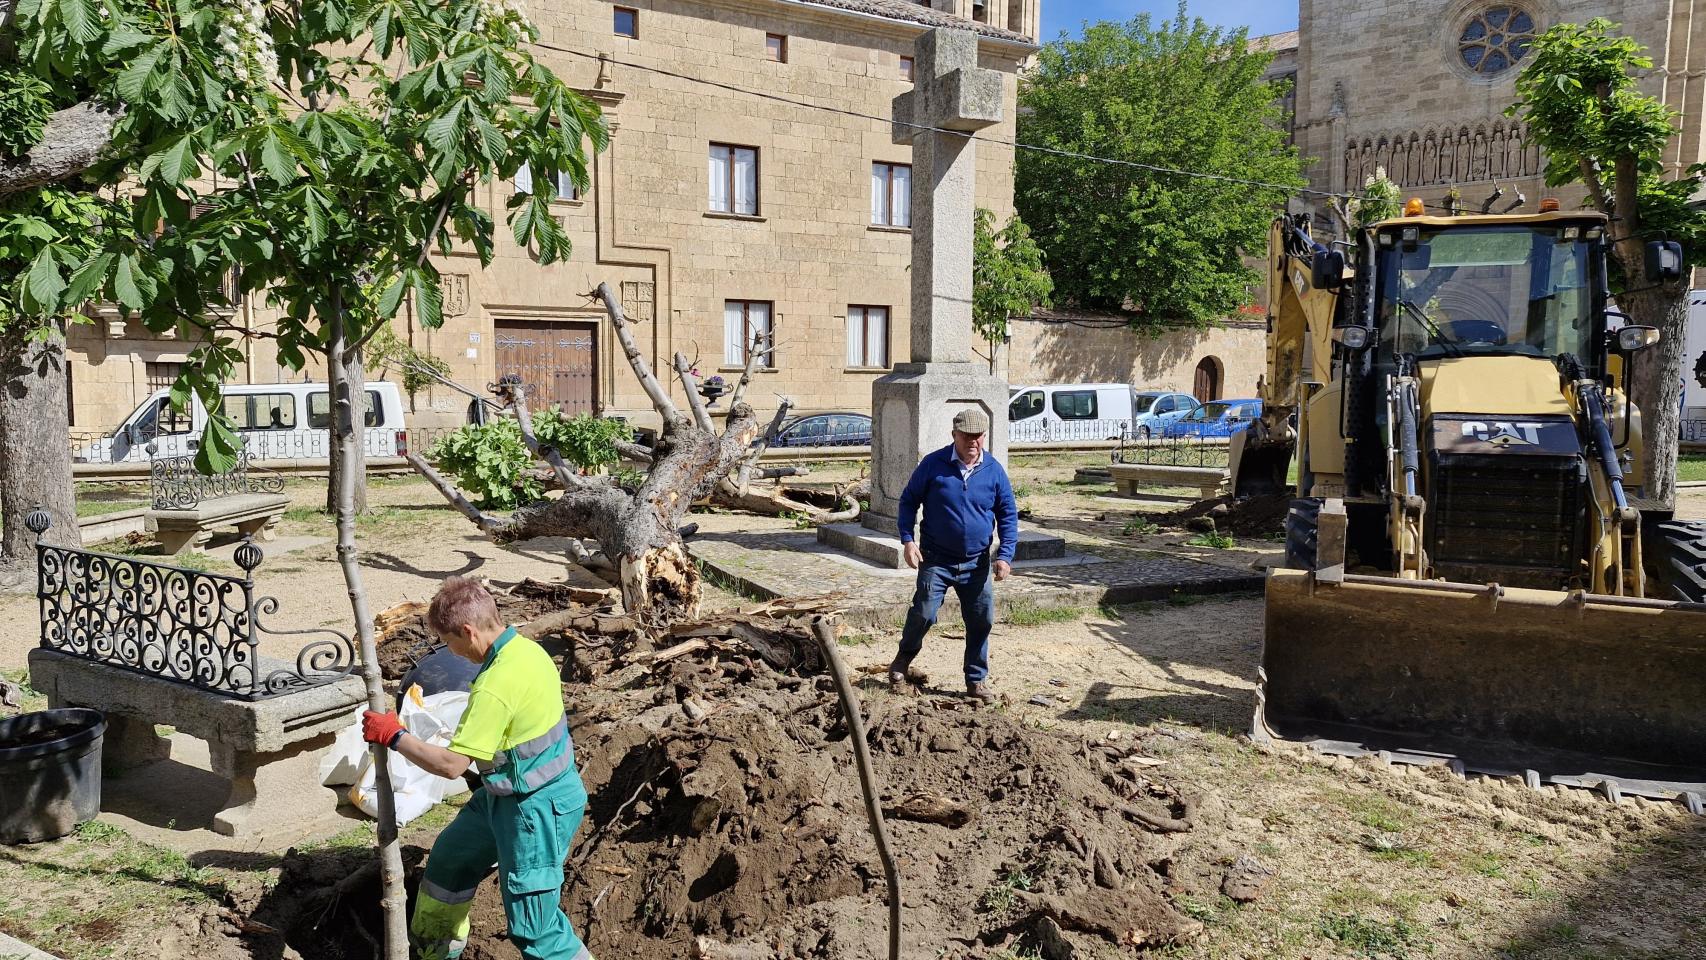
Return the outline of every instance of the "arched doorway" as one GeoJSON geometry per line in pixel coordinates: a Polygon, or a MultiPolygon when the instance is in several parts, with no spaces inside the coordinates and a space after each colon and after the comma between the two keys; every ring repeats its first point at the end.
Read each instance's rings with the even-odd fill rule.
{"type": "Polygon", "coordinates": [[[1195,370],[1192,393],[1199,402],[1206,403],[1220,398],[1221,382],[1221,369],[1220,362],[1211,356],[1202,358],[1195,370]]]}

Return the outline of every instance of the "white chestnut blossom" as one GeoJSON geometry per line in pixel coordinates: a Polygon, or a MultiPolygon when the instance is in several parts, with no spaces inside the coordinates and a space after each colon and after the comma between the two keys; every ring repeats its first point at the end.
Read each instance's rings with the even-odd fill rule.
{"type": "Polygon", "coordinates": [[[266,89],[279,80],[276,52],[268,29],[267,8],[262,0],[223,0],[215,6],[221,22],[218,32],[218,65],[248,87],[266,89]]]}
{"type": "Polygon", "coordinates": [[[483,32],[493,22],[502,22],[512,16],[522,27],[529,27],[530,23],[522,0],[476,0],[476,14],[472,27],[473,32],[478,33],[483,32]]]}

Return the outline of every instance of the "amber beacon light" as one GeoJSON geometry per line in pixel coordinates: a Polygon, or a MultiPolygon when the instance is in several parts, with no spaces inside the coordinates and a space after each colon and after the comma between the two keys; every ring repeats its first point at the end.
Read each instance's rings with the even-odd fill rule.
{"type": "Polygon", "coordinates": [[[1423,216],[1425,210],[1423,202],[1420,197],[1412,197],[1407,200],[1404,207],[1404,216],[1409,217],[1423,216]]]}

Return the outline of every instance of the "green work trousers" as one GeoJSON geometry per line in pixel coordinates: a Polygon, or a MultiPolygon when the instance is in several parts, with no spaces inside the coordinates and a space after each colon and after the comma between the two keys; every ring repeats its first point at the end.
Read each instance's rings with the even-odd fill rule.
{"type": "Polygon", "coordinates": [[[496,866],[510,937],[527,960],[591,960],[591,955],[574,931],[560,904],[564,861],[584,813],[585,795],[574,778],[564,778],[528,795],[493,796],[484,788],[479,789],[433,844],[411,923],[411,939],[424,960],[454,960],[461,955],[469,933],[468,916],[477,886],[496,866]]]}

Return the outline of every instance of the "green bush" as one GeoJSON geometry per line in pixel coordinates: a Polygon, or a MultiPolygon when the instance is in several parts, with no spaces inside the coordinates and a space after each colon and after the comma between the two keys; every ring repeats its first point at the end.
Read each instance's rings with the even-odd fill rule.
{"type": "MultiPolygon", "coordinates": [[[[524,442],[518,422],[510,418],[500,418],[483,425],[467,425],[433,444],[427,455],[484,509],[512,510],[544,498],[544,486],[535,474],[537,463],[524,442]]],[[[542,445],[556,448],[568,464],[585,469],[596,469],[614,463],[618,457],[616,442],[631,439],[631,430],[621,422],[582,414],[568,419],[554,408],[532,415],[536,435],[542,445]]]]}

